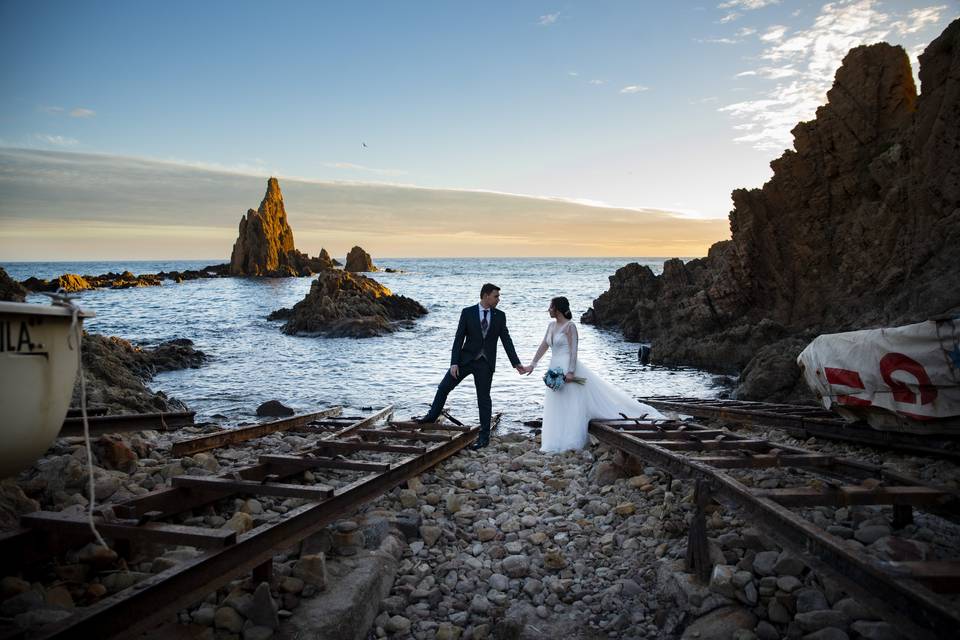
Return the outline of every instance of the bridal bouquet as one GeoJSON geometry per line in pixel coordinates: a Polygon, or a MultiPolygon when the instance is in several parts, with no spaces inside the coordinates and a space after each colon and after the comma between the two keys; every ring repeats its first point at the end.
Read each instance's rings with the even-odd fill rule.
{"type": "MultiPolygon", "coordinates": [[[[555,391],[559,391],[565,383],[565,369],[558,367],[550,369],[544,374],[543,379],[546,386],[555,391]]],[[[576,377],[571,380],[577,384],[585,384],[585,379],[581,377],[576,377]]]]}

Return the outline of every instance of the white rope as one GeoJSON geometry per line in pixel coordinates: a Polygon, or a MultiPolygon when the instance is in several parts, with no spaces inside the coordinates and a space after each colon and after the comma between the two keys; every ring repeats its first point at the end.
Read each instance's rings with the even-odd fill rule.
{"type": "Polygon", "coordinates": [[[89,507],[87,515],[88,523],[93,534],[98,543],[105,548],[109,547],[97,529],[94,518],[95,502],[95,488],[92,445],[90,438],[86,401],[86,390],[82,359],[82,326],[79,321],[79,314],[81,310],[70,298],[58,291],[58,295],[51,296],[54,300],[54,304],[59,304],[70,308],[72,312],[72,318],[70,332],[68,336],[68,346],[74,350],[73,340],[76,336],[76,348],[80,381],[80,393],[81,411],[84,430],[84,436],[87,458],[88,487],[89,497],[89,507]]]}

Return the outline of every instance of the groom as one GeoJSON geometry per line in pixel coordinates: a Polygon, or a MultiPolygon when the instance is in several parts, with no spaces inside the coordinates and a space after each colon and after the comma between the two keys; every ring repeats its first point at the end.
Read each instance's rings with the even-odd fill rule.
{"type": "Polygon", "coordinates": [[[490,393],[496,362],[498,338],[502,343],[510,361],[518,373],[523,373],[523,368],[515,350],[507,328],[505,314],[496,309],[500,298],[500,288],[487,282],[481,289],[479,305],[472,305],[462,310],[452,349],[451,366],[439,385],[430,410],[417,422],[430,423],[436,421],[442,411],[448,395],[466,376],[473,375],[476,388],[480,422],[480,433],[472,448],[479,449],[489,445],[492,404],[490,393]]]}

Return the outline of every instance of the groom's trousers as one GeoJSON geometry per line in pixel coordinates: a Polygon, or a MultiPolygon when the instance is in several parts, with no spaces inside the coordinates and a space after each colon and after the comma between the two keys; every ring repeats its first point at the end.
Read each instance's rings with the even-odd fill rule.
{"type": "Polygon", "coordinates": [[[425,418],[432,421],[437,419],[442,411],[449,393],[466,377],[472,375],[476,389],[479,413],[480,431],[477,440],[483,443],[489,442],[492,407],[492,402],[490,394],[492,384],[493,370],[486,358],[480,358],[459,366],[459,378],[453,377],[448,370],[438,387],[436,394],[430,409],[425,418]]]}

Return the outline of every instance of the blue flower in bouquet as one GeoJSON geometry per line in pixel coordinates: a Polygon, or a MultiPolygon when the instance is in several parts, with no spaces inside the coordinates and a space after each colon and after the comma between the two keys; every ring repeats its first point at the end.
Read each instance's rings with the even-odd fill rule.
{"type": "MultiPolygon", "coordinates": [[[[546,386],[554,391],[558,391],[562,388],[566,381],[565,378],[566,373],[564,369],[559,367],[551,368],[544,374],[543,379],[546,386]]],[[[585,383],[585,379],[581,377],[576,377],[572,379],[572,382],[583,385],[585,383]]]]}

